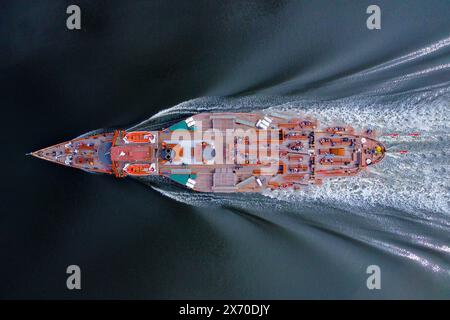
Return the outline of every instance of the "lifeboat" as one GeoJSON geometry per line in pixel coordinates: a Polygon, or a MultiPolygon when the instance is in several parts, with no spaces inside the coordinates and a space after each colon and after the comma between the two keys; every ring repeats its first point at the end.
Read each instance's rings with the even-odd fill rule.
{"type": "Polygon", "coordinates": [[[139,164],[126,164],[123,169],[123,170],[127,175],[138,176],[145,176],[153,174],[154,171],[155,173],[155,164],[143,163],[139,164]]]}
{"type": "Polygon", "coordinates": [[[130,132],[126,134],[123,138],[124,142],[127,143],[154,143],[155,141],[155,137],[151,132],[147,131],[133,131],[135,132],[130,132]]]}

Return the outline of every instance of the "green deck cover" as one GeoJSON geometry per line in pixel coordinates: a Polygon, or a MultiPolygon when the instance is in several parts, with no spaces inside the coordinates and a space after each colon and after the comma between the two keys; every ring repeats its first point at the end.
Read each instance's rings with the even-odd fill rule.
{"type": "Polygon", "coordinates": [[[187,130],[195,131],[195,125],[191,127],[188,127],[185,121],[186,120],[183,120],[169,127],[170,132],[171,131],[174,131],[178,129],[187,130]]]}
{"type": "Polygon", "coordinates": [[[196,174],[171,174],[170,177],[170,179],[183,185],[187,185],[186,184],[189,178],[195,180],[196,176],[196,174]]]}

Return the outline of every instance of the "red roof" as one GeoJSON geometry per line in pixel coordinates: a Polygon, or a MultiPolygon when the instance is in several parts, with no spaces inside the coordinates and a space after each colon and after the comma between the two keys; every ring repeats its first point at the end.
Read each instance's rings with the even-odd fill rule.
{"type": "Polygon", "coordinates": [[[147,161],[152,159],[152,148],[148,146],[142,145],[125,145],[123,146],[118,146],[112,147],[110,152],[112,161],[128,161],[126,162],[135,161],[147,161]]]}

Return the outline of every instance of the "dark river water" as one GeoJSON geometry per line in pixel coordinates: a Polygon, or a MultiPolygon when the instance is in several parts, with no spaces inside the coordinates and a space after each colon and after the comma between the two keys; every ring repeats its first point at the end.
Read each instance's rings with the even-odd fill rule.
{"type": "Polygon", "coordinates": [[[48,1],[3,1],[0,5],[0,104],[2,108],[2,171],[0,230],[0,298],[109,298],[168,299],[187,298],[284,299],[313,298],[450,298],[450,136],[450,1],[413,1],[98,1],[48,1]],[[200,112],[269,110],[294,110],[312,115],[324,123],[336,121],[376,129],[389,151],[385,160],[368,173],[358,177],[335,180],[296,193],[268,192],[261,195],[226,195],[191,193],[160,180],[142,181],[90,174],[28,157],[24,154],[98,128],[158,128],[176,119],[200,112]],[[70,31],[66,28],[66,7],[73,2],[82,8],[82,30],[70,31]],[[66,289],[67,265],[79,265],[82,273],[82,290],[66,289]],[[381,7],[381,30],[368,30],[366,8],[373,3],[381,7]],[[381,271],[381,290],[368,290],[366,267],[377,264],[381,271]]]}

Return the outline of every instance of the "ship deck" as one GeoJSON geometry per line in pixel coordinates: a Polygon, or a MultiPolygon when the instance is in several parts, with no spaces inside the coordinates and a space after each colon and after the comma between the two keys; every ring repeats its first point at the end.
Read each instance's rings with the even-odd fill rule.
{"type": "Polygon", "coordinates": [[[176,174],[195,175],[196,183],[193,190],[216,192],[256,192],[268,188],[287,188],[297,189],[304,185],[321,183],[324,178],[354,175],[366,166],[367,150],[371,150],[379,143],[370,135],[357,134],[351,126],[337,127],[339,131],[334,130],[333,127],[320,128],[318,122],[312,119],[289,117],[278,117],[274,115],[223,113],[221,114],[202,114],[191,117],[195,123],[195,130],[179,130],[179,133],[169,130],[160,131],[158,137],[160,146],[168,145],[175,146],[183,145],[184,152],[191,153],[191,160],[175,161],[158,160],[159,173],[169,177],[176,174]],[[271,120],[270,128],[258,128],[254,125],[266,116],[271,120]],[[214,145],[215,154],[213,159],[205,158],[205,145],[214,145]],[[251,141],[240,140],[241,136],[253,133],[251,141]],[[200,138],[196,137],[196,129],[201,131],[200,138]],[[360,143],[363,136],[365,143],[360,143]]]}
{"type": "Polygon", "coordinates": [[[159,131],[134,131],[128,132],[121,130],[78,138],[34,152],[34,156],[60,164],[77,168],[87,171],[114,174],[118,177],[124,177],[128,175],[163,175],[188,188],[204,192],[260,192],[266,189],[277,189],[296,190],[311,184],[321,184],[323,179],[355,175],[368,166],[379,162],[384,156],[385,149],[375,138],[375,133],[369,130],[357,132],[350,126],[322,126],[314,119],[288,113],[204,113],[195,115],[159,131]]]}

